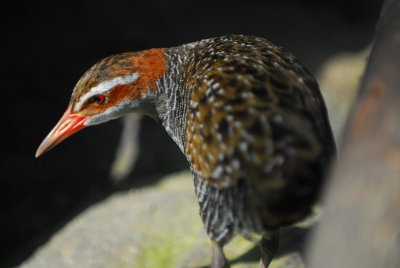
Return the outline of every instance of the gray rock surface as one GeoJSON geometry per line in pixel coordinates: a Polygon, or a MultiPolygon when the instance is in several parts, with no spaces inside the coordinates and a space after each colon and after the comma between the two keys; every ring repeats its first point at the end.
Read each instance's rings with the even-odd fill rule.
{"type": "MultiPolygon", "coordinates": [[[[57,233],[28,260],[22,264],[22,268],[65,267],[97,268],[152,267],[207,267],[211,258],[210,245],[198,215],[198,208],[193,189],[191,176],[188,171],[169,176],[153,187],[147,187],[116,194],[88,209],[69,223],[57,233]]],[[[241,256],[252,249],[258,253],[254,243],[237,236],[226,248],[226,253],[231,260],[235,260],[232,267],[258,267],[258,257],[256,253],[254,258],[240,260],[241,256]]],[[[278,257],[271,267],[288,267],[299,268],[303,267],[298,253],[292,252],[278,257]]]]}
{"type": "Polygon", "coordinates": [[[173,179],[167,178],[155,186],[130,191],[116,194],[88,209],[62,229],[28,261],[21,266],[24,267],[159,267],[158,262],[168,262],[179,254],[179,249],[192,246],[199,240],[205,239],[197,212],[197,206],[194,196],[191,178],[188,173],[176,174],[173,179]],[[186,235],[192,233],[192,238],[186,235]]]}

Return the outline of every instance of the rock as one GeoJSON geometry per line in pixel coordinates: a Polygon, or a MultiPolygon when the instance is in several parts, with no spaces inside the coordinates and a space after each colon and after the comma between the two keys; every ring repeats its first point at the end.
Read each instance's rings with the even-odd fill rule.
{"type": "MultiPolygon", "coordinates": [[[[107,199],[89,208],[69,223],[51,238],[49,242],[38,249],[36,253],[21,266],[22,268],[65,267],[95,268],[130,267],[205,267],[210,265],[211,253],[209,241],[203,229],[199,215],[190,173],[184,172],[169,176],[162,180],[156,185],[114,194],[107,199]]],[[[238,236],[225,249],[227,257],[232,260],[232,268],[258,267],[259,255],[258,245],[238,236]]],[[[275,268],[281,267],[298,268],[304,267],[299,254],[296,250],[290,252],[280,251],[279,256],[273,262],[270,267],[275,268]]],[[[291,244],[290,237],[284,234],[283,246],[291,244]]]]}

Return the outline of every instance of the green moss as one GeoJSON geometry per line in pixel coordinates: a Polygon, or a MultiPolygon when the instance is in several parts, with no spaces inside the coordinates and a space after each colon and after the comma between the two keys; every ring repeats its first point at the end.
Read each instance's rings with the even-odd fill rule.
{"type": "MultiPolygon", "coordinates": [[[[142,253],[138,263],[140,267],[173,267],[177,260],[189,249],[195,246],[198,242],[194,235],[192,237],[190,234],[182,238],[182,234],[181,230],[175,229],[171,229],[164,232],[155,232],[149,235],[149,239],[147,243],[142,247],[142,253]]],[[[194,234],[195,230],[191,230],[194,234]]]]}

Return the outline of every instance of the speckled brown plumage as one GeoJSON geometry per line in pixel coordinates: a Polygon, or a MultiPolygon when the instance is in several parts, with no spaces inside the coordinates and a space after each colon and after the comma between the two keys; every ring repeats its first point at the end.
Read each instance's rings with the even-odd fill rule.
{"type": "Polygon", "coordinates": [[[315,199],[327,166],[335,149],[325,107],[316,82],[312,76],[293,55],[263,39],[243,36],[218,38],[198,45],[194,54],[187,63],[185,86],[191,90],[190,101],[186,132],[186,149],[187,155],[198,178],[219,189],[224,189],[246,183],[252,196],[248,198],[247,211],[255,210],[263,228],[274,228],[298,221],[308,213],[311,205],[315,199]]]}
{"type": "MultiPolygon", "coordinates": [[[[186,86],[193,89],[190,102],[190,112],[188,118],[186,148],[194,169],[201,178],[221,187],[235,185],[241,176],[261,178],[275,170],[274,165],[281,166],[286,162],[285,155],[295,158],[300,157],[311,160],[317,158],[321,152],[321,146],[317,139],[329,134],[329,129],[320,113],[323,106],[316,82],[292,55],[266,41],[241,38],[232,42],[213,43],[211,50],[208,44],[199,48],[201,59],[193,57],[187,65],[196,67],[187,69],[195,79],[188,79],[186,86]],[[316,123],[323,128],[319,129],[312,128],[316,123]]],[[[279,180],[279,176],[273,175],[264,182],[279,187],[283,182],[279,180]]]]}
{"type": "Polygon", "coordinates": [[[262,38],[240,35],[231,35],[204,40],[176,47],[125,53],[107,58],[92,67],[80,80],[74,90],[69,107],[60,122],[38,149],[37,155],[41,154],[75,132],[75,125],[82,127],[104,122],[130,112],[145,113],[159,121],[186,156],[192,169],[196,193],[204,226],[214,246],[213,267],[229,267],[222,248],[236,234],[258,233],[263,234],[261,267],[267,267],[277,247],[277,230],[302,219],[308,214],[317,197],[330,162],[335,152],[335,147],[325,106],[317,84],[313,77],[293,55],[262,38]]]}

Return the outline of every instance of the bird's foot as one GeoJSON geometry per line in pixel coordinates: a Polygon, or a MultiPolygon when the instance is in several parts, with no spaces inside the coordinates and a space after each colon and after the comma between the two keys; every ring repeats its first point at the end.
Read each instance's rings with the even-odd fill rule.
{"type": "Polygon", "coordinates": [[[211,268],[230,268],[230,266],[229,262],[225,256],[222,246],[221,246],[214,244],[213,243],[212,261],[211,268]]]}
{"type": "Polygon", "coordinates": [[[277,251],[279,242],[279,232],[277,231],[273,231],[264,234],[261,241],[261,259],[258,267],[261,268],[268,268],[269,265],[277,251]]]}

